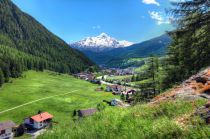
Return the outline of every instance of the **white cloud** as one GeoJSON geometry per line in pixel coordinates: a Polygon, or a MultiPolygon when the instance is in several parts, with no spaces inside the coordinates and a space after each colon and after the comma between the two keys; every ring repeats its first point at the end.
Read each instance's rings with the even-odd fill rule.
{"type": "Polygon", "coordinates": [[[150,17],[156,21],[158,25],[165,24],[170,24],[171,22],[171,16],[170,18],[165,16],[162,16],[164,15],[160,12],[153,11],[149,11],[149,13],[150,17]]]}
{"type": "Polygon", "coordinates": [[[91,27],[94,29],[101,29],[101,26],[100,25],[96,25],[96,26],[91,27]]]}
{"type": "Polygon", "coordinates": [[[158,6],[160,6],[160,3],[155,0],[142,0],[143,3],[148,4],[154,4],[158,6]]]}

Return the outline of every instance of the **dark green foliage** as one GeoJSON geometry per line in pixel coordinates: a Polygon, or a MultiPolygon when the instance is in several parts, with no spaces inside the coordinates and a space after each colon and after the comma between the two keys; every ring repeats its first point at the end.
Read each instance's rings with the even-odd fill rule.
{"type": "Polygon", "coordinates": [[[25,128],[23,124],[22,124],[18,126],[15,131],[15,137],[19,137],[23,135],[25,131],[25,128]]]}
{"type": "Polygon", "coordinates": [[[1,87],[5,80],[4,77],[3,71],[2,71],[0,67],[0,87],[1,87]]]}
{"type": "Polygon", "coordinates": [[[136,78],[134,74],[131,79],[131,82],[135,82],[136,80],[136,78]]]}
{"type": "Polygon", "coordinates": [[[177,29],[174,31],[169,33],[173,40],[169,48],[168,53],[169,58],[167,59],[165,67],[166,74],[165,77],[166,77],[163,83],[165,86],[165,88],[171,87],[175,82],[179,82],[193,74],[197,72],[202,68],[210,65],[210,8],[209,10],[210,0],[191,0],[184,2],[174,3],[175,8],[172,9],[172,13],[177,21],[176,23],[177,29]]]}
{"type": "Polygon", "coordinates": [[[4,73],[5,81],[8,81],[9,77],[19,77],[24,70],[30,70],[30,69],[42,71],[46,69],[62,73],[74,73],[79,72],[88,68],[89,66],[94,65],[88,58],[78,51],[70,48],[66,43],[50,32],[33,18],[30,16],[24,13],[9,0],[0,0],[0,67],[4,73]]]}
{"type": "Polygon", "coordinates": [[[98,111],[102,111],[106,109],[107,104],[104,102],[100,102],[102,103],[97,104],[97,109],[98,111]]]}
{"type": "Polygon", "coordinates": [[[125,95],[122,93],[120,98],[121,98],[122,101],[126,100],[125,99],[125,95]]]}
{"type": "Polygon", "coordinates": [[[140,83],[139,86],[138,84],[140,91],[135,94],[134,98],[136,103],[139,102],[143,102],[148,101],[153,98],[160,93],[160,89],[159,72],[159,61],[158,57],[151,56],[148,60],[147,63],[147,68],[144,72],[144,74],[138,74],[136,78],[136,81],[142,81],[140,80],[145,79],[148,81],[144,83],[140,83]]]}

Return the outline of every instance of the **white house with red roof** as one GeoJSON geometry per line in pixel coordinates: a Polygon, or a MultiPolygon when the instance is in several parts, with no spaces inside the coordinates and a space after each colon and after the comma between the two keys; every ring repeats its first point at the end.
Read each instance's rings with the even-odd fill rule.
{"type": "Polygon", "coordinates": [[[50,125],[52,121],[53,117],[53,115],[52,115],[47,112],[43,112],[38,114],[25,119],[24,122],[24,124],[31,126],[35,129],[41,129],[46,127],[50,125]]]}

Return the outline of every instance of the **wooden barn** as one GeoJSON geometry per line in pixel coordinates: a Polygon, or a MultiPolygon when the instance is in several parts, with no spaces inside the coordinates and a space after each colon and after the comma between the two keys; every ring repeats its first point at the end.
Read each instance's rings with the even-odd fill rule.
{"type": "Polygon", "coordinates": [[[97,112],[98,110],[94,108],[89,108],[91,109],[79,110],[78,111],[78,115],[79,117],[83,117],[90,116],[97,112]]]}

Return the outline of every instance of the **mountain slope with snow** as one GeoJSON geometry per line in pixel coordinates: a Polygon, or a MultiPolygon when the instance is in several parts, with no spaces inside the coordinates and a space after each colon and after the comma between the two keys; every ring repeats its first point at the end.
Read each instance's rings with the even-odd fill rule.
{"type": "Polygon", "coordinates": [[[102,52],[111,50],[116,48],[120,48],[127,47],[133,44],[132,42],[124,41],[126,40],[119,41],[116,39],[111,37],[105,33],[101,33],[99,36],[93,37],[88,37],[80,41],[73,43],[70,44],[70,46],[76,49],[78,49],[82,51],[86,50],[94,52],[102,52]]]}

